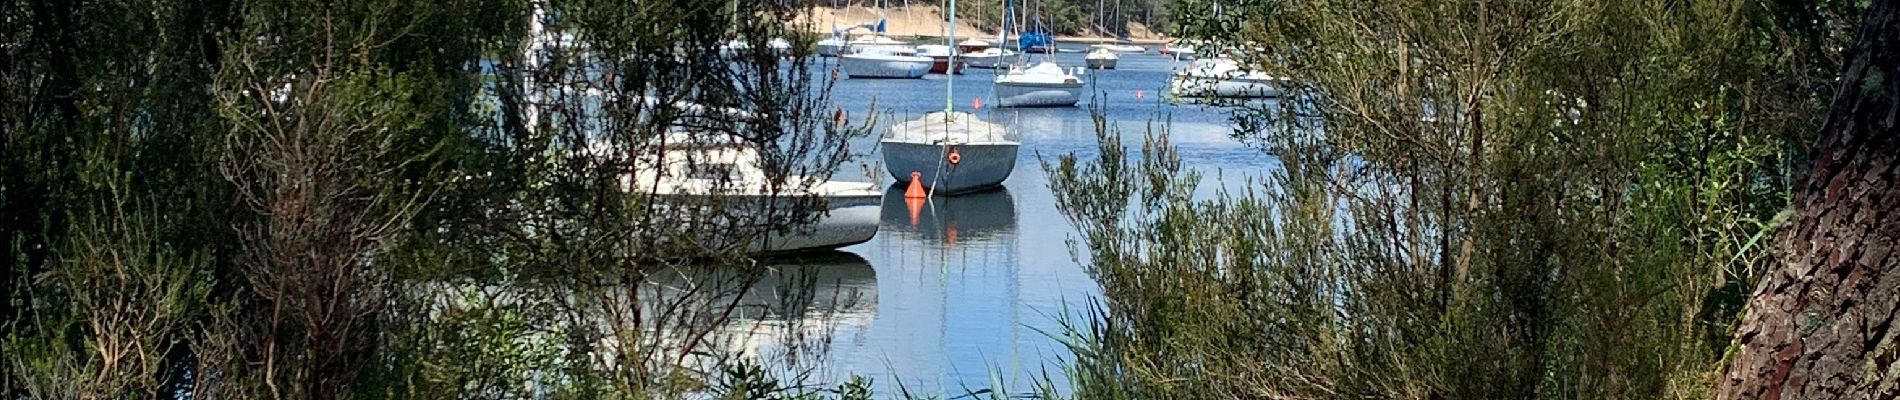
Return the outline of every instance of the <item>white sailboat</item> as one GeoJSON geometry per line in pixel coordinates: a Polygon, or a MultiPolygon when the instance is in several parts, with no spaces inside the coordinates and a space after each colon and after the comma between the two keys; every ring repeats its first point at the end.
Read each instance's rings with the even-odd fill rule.
{"type": "Polygon", "coordinates": [[[1019,51],[1006,48],[1007,38],[1011,24],[1011,13],[1008,1],[1004,0],[1003,9],[1003,22],[999,28],[997,43],[1005,44],[979,49],[966,50],[962,56],[966,61],[967,66],[974,68],[987,69],[994,69],[1007,68],[1011,65],[1019,64],[1022,60],[1023,54],[1019,51]]]}
{"type": "Polygon", "coordinates": [[[870,47],[855,50],[853,53],[840,57],[840,66],[847,77],[854,79],[918,79],[929,73],[934,62],[933,58],[916,55],[913,51],[897,47],[870,47]]]}
{"type": "Polygon", "coordinates": [[[1080,69],[1068,70],[1051,61],[1045,60],[1035,65],[1025,68],[1020,66],[1012,68],[1008,73],[997,76],[994,83],[998,107],[1072,107],[1078,103],[1085,83],[1080,77],[1081,73],[1080,69]]]}
{"type": "MultiPolygon", "coordinates": [[[[913,185],[927,191],[927,195],[964,193],[998,187],[1013,172],[1020,143],[1000,125],[984,122],[972,114],[953,111],[955,76],[947,79],[944,111],[927,113],[922,118],[892,126],[879,141],[886,168],[899,183],[913,185]]],[[[945,41],[954,40],[956,1],[948,0],[951,33],[945,41]]]]}

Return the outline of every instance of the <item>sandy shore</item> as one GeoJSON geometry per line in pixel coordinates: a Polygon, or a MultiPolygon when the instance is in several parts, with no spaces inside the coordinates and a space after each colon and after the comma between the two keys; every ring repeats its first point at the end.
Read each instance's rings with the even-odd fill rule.
{"type": "MultiPolygon", "coordinates": [[[[894,7],[885,12],[888,17],[886,27],[889,35],[901,37],[944,37],[947,33],[943,21],[942,10],[935,6],[912,6],[908,7],[894,7]]],[[[794,23],[808,31],[823,33],[878,21],[880,13],[878,9],[867,7],[826,8],[821,7],[798,17],[794,23]]],[[[1131,42],[1143,44],[1160,44],[1169,41],[1165,37],[1155,34],[1140,24],[1130,23],[1131,42]]],[[[966,23],[959,22],[956,33],[957,39],[981,38],[994,41],[998,32],[980,30],[966,23]]],[[[1057,41],[1068,43],[1092,43],[1113,41],[1113,37],[1099,36],[1058,36],[1057,41]]],[[[859,29],[853,33],[865,33],[865,30],[859,29]]]]}

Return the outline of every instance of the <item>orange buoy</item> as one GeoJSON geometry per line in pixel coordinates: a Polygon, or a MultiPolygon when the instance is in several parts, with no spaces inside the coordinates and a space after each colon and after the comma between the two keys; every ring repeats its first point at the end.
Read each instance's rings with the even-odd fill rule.
{"type": "Polygon", "coordinates": [[[921,172],[911,172],[911,178],[907,189],[905,195],[906,198],[923,198],[927,196],[921,185],[921,172]]]}
{"type": "Polygon", "coordinates": [[[961,159],[960,155],[956,149],[953,147],[947,157],[948,162],[953,165],[959,164],[961,159]]]}
{"type": "Polygon", "coordinates": [[[982,104],[981,97],[973,98],[973,103],[972,101],[973,108],[977,110],[981,110],[982,104]]]}
{"type": "Polygon", "coordinates": [[[1143,99],[1144,95],[1144,91],[1142,90],[1137,90],[1135,93],[1135,98],[1139,100],[1139,99],[1143,99]]]}

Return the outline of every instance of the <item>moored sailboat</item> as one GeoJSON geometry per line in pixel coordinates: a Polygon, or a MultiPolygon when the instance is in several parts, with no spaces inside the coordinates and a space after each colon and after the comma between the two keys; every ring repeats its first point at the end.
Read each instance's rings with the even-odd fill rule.
{"type": "MultiPolygon", "coordinates": [[[[953,110],[955,77],[951,75],[946,84],[944,111],[927,113],[922,118],[895,125],[886,132],[879,142],[885,167],[898,182],[922,188],[927,195],[964,193],[997,187],[1013,173],[1020,144],[1003,126],[982,121],[972,114],[957,112],[953,110]]],[[[950,18],[950,38],[954,38],[956,0],[947,0],[950,18]]]]}

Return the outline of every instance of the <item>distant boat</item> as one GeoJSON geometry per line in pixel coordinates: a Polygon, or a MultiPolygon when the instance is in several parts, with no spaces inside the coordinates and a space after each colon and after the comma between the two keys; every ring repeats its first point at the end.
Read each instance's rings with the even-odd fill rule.
{"type": "Polygon", "coordinates": [[[841,37],[835,36],[820,40],[816,44],[816,52],[822,57],[837,57],[842,55],[847,44],[847,40],[841,37]]]}
{"type": "Polygon", "coordinates": [[[959,52],[966,54],[980,52],[994,47],[994,44],[988,41],[973,38],[959,43],[957,45],[959,52]]]}
{"type": "Polygon", "coordinates": [[[1125,53],[1144,54],[1147,52],[1147,48],[1143,46],[1130,44],[1104,44],[1099,46],[1115,53],[1125,53]]]}
{"type": "Polygon", "coordinates": [[[998,48],[990,48],[977,52],[960,54],[959,58],[965,60],[967,67],[986,69],[1006,68],[1021,61],[1022,54],[1014,51],[998,48]]]}
{"type": "Polygon", "coordinates": [[[1087,66],[1091,69],[1115,69],[1120,57],[1107,47],[1110,45],[1096,45],[1084,58],[1087,66]]]}
{"type": "Polygon", "coordinates": [[[1029,68],[1013,68],[1007,73],[994,78],[998,107],[1074,107],[1079,101],[1084,83],[1079,77],[1080,71],[1069,71],[1051,61],[1043,61],[1029,68]]]}
{"type": "Polygon", "coordinates": [[[914,173],[921,185],[935,195],[952,195],[997,187],[1013,173],[1020,142],[1009,135],[1003,126],[982,121],[972,114],[952,111],[929,112],[922,118],[892,126],[880,140],[880,148],[886,168],[901,186],[911,182],[914,173]]]}
{"type": "Polygon", "coordinates": [[[862,50],[876,48],[885,48],[892,49],[902,52],[909,51],[914,53],[915,49],[905,42],[880,34],[869,34],[862,35],[845,43],[842,54],[851,54],[862,50]]]}
{"type": "Polygon", "coordinates": [[[962,58],[958,56],[953,69],[952,62],[953,54],[952,50],[949,46],[932,44],[930,45],[921,45],[917,46],[918,56],[932,58],[932,64],[929,72],[936,74],[947,74],[952,73],[963,74],[966,64],[962,58]]]}
{"type": "Polygon", "coordinates": [[[1174,72],[1171,87],[1173,95],[1180,98],[1208,97],[1229,98],[1253,98],[1276,97],[1280,95],[1280,87],[1286,80],[1261,72],[1248,70],[1232,59],[1221,57],[1197,60],[1174,72]]]}
{"type": "MultiPolygon", "coordinates": [[[[866,182],[821,181],[804,185],[805,178],[793,176],[776,185],[759,165],[760,157],[756,150],[738,141],[696,138],[684,133],[675,133],[663,150],[640,156],[650,168],[642,168],[624,177],[623,183],[630,192],[652,194],[667,207],[724,207],[712,210],[726,217],[713,217],[720,221],[738,220],[739,226],[716,228],[703,235],[689,235],[696,245],[714,248],[741,248],[752,253],[775,253],[831,249],[869,241],[876,233],[882,193],[873,184],[866,182]],[[747,225],[759,226],[749,218],[768,219],[784,218],[787,211],[799,206],[812,206],[811,212],[818,213],[816,220],[770,232],[743,232],[747,225]],[[751,235],[732,235],[736,232],[757,234],[751,235]]],[[[685,211],[674,215],[692,215],[685,211]]]]}
{"type": "Polygon", "coordinates": [[[929,57],[916,56],[914,52],[899,47],[871,47],[857,50],[840,58],[840,66],[847,77],[854,79],[918,79],[929,73],[934,61],[929,57]]]}
{"type": "Polygon", "coordinates": [[[1034,54],[1052,54],[1056,52],[1058,47],[1051,33],[1046,30],[1038,28],[1022,33],[1018,39],[1018,45],[1024,52],[1034,54]]]}
{"type": "Polygon", "coordinates": [[[1183,45],[1172,43],[1164,45],[1158,52],[1162,55],[1171,56],[1177,60],[1182,61],[1191,61],[1196,59],[1196,49],[1191,45],[1183,45]]]}
{"type": "MultiPolygon", "coordinates": [[[[738,39],[734,39],[721,46],[719,50],[722,56],[731,58],[745,56],[751,54],[752,48],[750,44],[743,40],[738,39]]],[[[782,57],[790,54],[792,46],[790,42],[782,38],[775,38],[767,42],[767,47],[773,55],[782,57]]]]}

